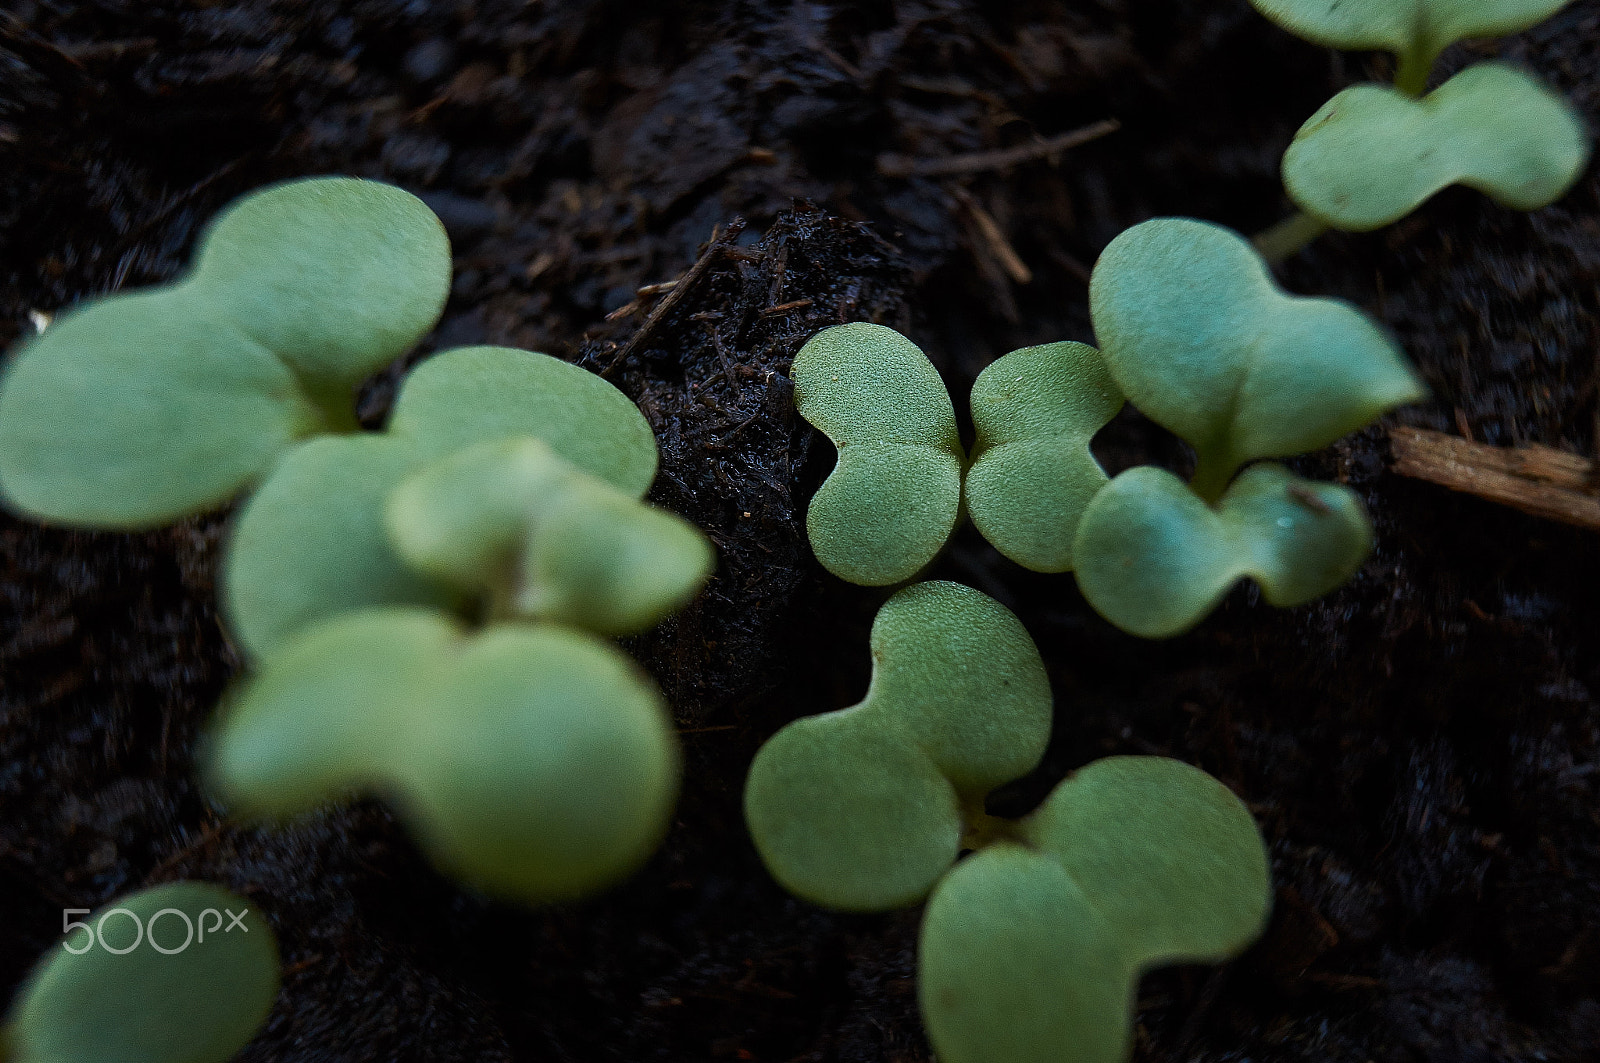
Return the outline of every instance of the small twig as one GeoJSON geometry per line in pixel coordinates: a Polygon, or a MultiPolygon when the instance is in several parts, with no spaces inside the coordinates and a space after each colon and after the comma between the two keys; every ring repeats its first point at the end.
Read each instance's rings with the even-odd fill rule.
{"type": "Polygon", "coordinates": [[[599,375],[608,378],[654,331],[663,319],[683,298],[747,225],[742,217],[735,217],[721,234],[714,234],[710,243],[700,257],[688,271],[672,283],[672,288],[650,313],[640,328],[621,348],[599,375]]]}
{"type": "Polygon", "coordinates": [[[1390,430],[1395,472],[1512,507],[1528,514],[1600,531],[1600,468],[1594,461],[1556,449],[1534,444],[1513,448],[1495,447],[1433,431],[1411,427],[1397,427],[1390,430]]]}
{"type": "Polygon", "coordinates": [[[1121,129],[1117,119],[1106,119],[1078,129],[1007,149],[935,158],[917,158],[891,153],[880,155],[876,164],[879,174],[892,177],[930,177],[1009,169],[1024,163],[1053,156],[1121,129]]]}
{"type": "Polygon", "coordinates": [[[992,256],[1014,283],[1021,285],[1031,284],[1033,277],[1031,270],[1022,260],[1005,236],[996,220],[964,189],[954,188],[952,193],[969,215],[977,232],[982,238],[992,256]]]}
{"type": "Polygon", "coordinates": [[[768,317],[786,313],[812,305],[815,301],[811,298],[802,298],[766,308],[758,312],[761,317],[768,317]]]}

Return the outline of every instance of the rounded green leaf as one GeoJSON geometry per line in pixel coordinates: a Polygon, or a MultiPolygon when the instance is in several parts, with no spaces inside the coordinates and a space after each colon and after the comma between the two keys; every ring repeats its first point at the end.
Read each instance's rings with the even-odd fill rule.
{"type": "Polygon", "coordinates": [[[270,1013],[280,980],[278,950],[271,930],[247,901],[219,887],[201,882],[178,882],[146,889],[118,900],[88,918],[42,958],[12,1004],[3,1037],[8,1063],[224,1063],[251,1039],[270,1013]]]}
{"type": "Polygon", "coordinates": [[[643,630],[689,603],[715,567],[715,555],[707,538],[684,519],[650,506],[566,462],[539,439],[520,437],[472,446],[424,467],[390,494],[385,514],[391,541],[410,567],[466,594],[494,595],[504,613],[534,620],[569,623],[597,633],[618,635],[643,630]]]}
{"type": "Polygon", "coordinates": [[[1466,69],[1420,101],[1379,85],[1358,85],[1339,93],[1305,123],[1283,158],[1283,176],[1289,195],[1304,211],[1337,228],[1359,231],[1374,229],[1400,219],[1443,188],[1458,183],[1477,189],[1504,206],[1527,211],[1547,205],[1562,196],[1582,172],[1589,155],[1588,139],[1580,119],[1563,99],[1523,72],[1505,64],[1484,63],[1466,69]]]}
{"type": "Polygon", "coordinates": [[[1565,6],[1571,0],[1251,0],[1256,8],[1283,28],[1317,44],[1348,50],[1386,50],[1402,55],[1417,53],[1427,58],[1423,70],[1448,45],[1460,39],[1499,36],[1530,28],[1565,6]]]}
{"type": "Polygon", "coordinates": [[[832,440],[838,451],[837,465],[812,500],[807,514],[808,536],[821,564],[840,578],[862,585],[889,585],[909,579],[929,563],[946,542],[960,514],[963,453],[948,392],[933,365],[919,348],[890,328],[868,323],[852,323],[829,328],[809,339],[795,360],[792,371],[798,413],[832,440]]]}
{"type": "Polygon", "coordinates": [[[386,607],[349,613],[310,626],[277,651],[226,707],[213,737],[209,775],[222,796],[245,811],[283,816],[357,790],[391,797],[434,861],[453,873],[503,897],[538,903],[589,893],[615,882],[645,860],[665,831],[677,790],[678,759],[674,732],[659,694],[633,662],[612,645],[582,633],[552,626],[492,625],[476,635],[434,611],[386,607]]]}
{"type": "Polygon", "coordinates": [[[1207,773],[1179,761],[1157,757],[1120,756],[1096,760],[1064,781],[1026,821],[1026,837],[1034,847],[1058,861],[1115,932],[1119,951],[1138,969],[1167,963],[1218,962],[1238,954],[1264,930],[1272,897],[1266,848],[1251,814],[1234,794],[1207,773]]]}
{"type": "Polygon", "coordinates": [[[441,224],[418,199],[390,186],[352,179],[321,178],[278,185],[236,201],[202,237],[192,267],[182,279],[148,291],[98,300],[65,316],[17,353],[0,384],[0,490],[12,505],[39,519],[92,527],[143,528],[220,505],[265,472],[284,450],[307,435],[355,428],[353,386],[415,344],[438,320],[450,283],[450,253],[441,224]]]}
{"type": "Polygon", "coordinates": [[[203,236],[195,258],[190,294],[196,303],[226,316],[320,390],[349,389],[417,343],[434,325],[443,309],[451,281],[451,253],[443,224],[420,199],[389,184],[352,178],[323,177],[285,182],[250,194],[220,213],[203,236]]]}
{"type": "Polygon", "coordinates": [[[920,934],[918,996],[929,1039],[941,1063],[1123,1063],[1130,1047],[1137,970],[1124,951],[1117,930],[1097,911],[1101,897],[1091,896],[1052,858],[1004,841],[967,858],[942,880],[929,901],[920,934]]]}
{"type": "Polygon", "coordinates": [[[1043,755],[1052,719],[1048,678],[1032,640],[1015,616],[992,599],[957,583],[918,583],[899,592],[882,607],[872,629],[873,678],[865,699],[854,707],[793,722],[765,744],[752,765],[745,792],[746,819],[757,847],[774,876],[794,893],[823,906],[876,911],[916,903],[958,856],[965,813],[981,810],[986,793],[1029,772],[1043,755]]]}
{"type": "Polygon", "coordinates": [[[181,286],[103,299],[65,316],[15,355],[0,384],[0,485],[9,504],[38,519],[80,526],[134,529],[158,525],[182,515],[219,506],[258,475],[293,441],[322,428],[321,414],[302,393],[293,373],[270,351],[250,339],[236,324],[200,305],[181,286]]]}
{"type": "Polygon", "coordinates": [[[1147,638],[1165,638],[1187,631],[1215,607],[1239,578],[1255,578],[1270,605],[1299,605],[1333,589],[1353,575],[1371,548],[1371,525],[1357,496],[1340,485],[1299,480],[1278,464],[1251,466],[1233,483],[1216,508],[1208,507],[1171,473],[1146,465],[1119,474],[1092,502],[1080,523],[1075,548],[1077,585],[1095,610],[1125,631],[1147,638]]]}
{"type": "Polygon", "coordinates": [[[1098,351],[1082,343],[1062,342],[1013,351],[992,363],[976,379],[970,401],[977,434],[973,460],[965,476],[966,504],[974,525],[1002,554],[1033,571],[1060,572],[1072,568],[1071,549],[1078,521],[1086,505],[1109,480],[1090,451],[1091,438],[1119,412],[1124,400],[1098,351]]]}
{"type": "Polygon", "coordinates": [[[1089,296],[1100,349],[1119,388],[1140,410],[1193,445],[1200,459],[1195,488],[1208,499],[1218,497],[1238,466],[1255,458],[1287,456],[1322,447],[1394,407],[1421,398],[1425,388],[1384,333],[1356,309],[1337,300],[1291,297],[1276,287],[1264,262],[1243,238],[1226,228],[1189,219],[1159,218],[1123,231],[1106,249],[1094,268],[1089,296]]]}

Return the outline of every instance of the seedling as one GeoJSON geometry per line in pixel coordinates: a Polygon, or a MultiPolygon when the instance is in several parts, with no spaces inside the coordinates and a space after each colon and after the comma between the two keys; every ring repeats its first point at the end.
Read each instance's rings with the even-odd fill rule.
{"type": "Polygon", "coordinates": [[[224,1063],[248,1042],[266,1020],[277,994],[280,958],[272,932],[244,900],[219,887],[200,882],[179,882],[147,889],[117,901],[84,921],[70,921],[69,934],[39,961],[13,1001],[0,1040],[0,1058],[19,1063],[224,1063]]]}
{"type": "Polygon", "coordinates": [[[676,737],[659,694],[630,658],[602,639],[557,625],[493,624],[477,632],[435,610],[389,607],[349,612],[311,625],[280,647],[225,707],[215,733],[209,775],[218,792],[241,814],[283,818],[357,791],[391,799],[436,864],[496,894],[534,904],[577,896],[616,882],[645,859],[664,833],[678,786],[676,737]]]}
{"type": "Polygon", "coordinates": [[[1257,244],[1274,261],[1287,257],[1328,228],[1365,232],[1397,221],[1443,188],[1460,182],[1513,209],[1532,210],[1552,203],[1570,188],[1586,165],[1590,144],[1582,122],[1567,102],[1526,73],[1501,63],[1484,63],[1466,69],[1424,97],[1431,70],[1442,49],[1463,38],[1503,35],[1529,28],[1567,4],[1565,0],[1251,0],[1259,10],[1286,29],[1319,44],[1338,48],[1388,50],[1400,57],[1394,88],[1361,84],[1340,92],[1302,126],[1283,159],[1285,189],[1302,213],[1258,237],[1257,244]]]}
{"type": "Polygon", "coordinates": [[[420,200],[388,185],[343,178],[323,178],[282,184],[245,197],[220,215],[205,234],[188,273],[167,286],[105,298],[66,315],[18,353],[0,384],[0,489],[9,503],[36,519],[100,528],[144,528],[221,505],[260,476],[294,443],[319,434],[355,430],[354,388],[362,379],[394,360],[432,328],[443,306],[450,284],[450,252],[442,226],[420,200]]]}
{"type": "Polygon", "coordinates": [[[919,1001],[936,1054],[950,1063],[1009,1063],[1016,1060],[1111,1063],[1127,1057],[1136,980],[1149,967],[1176,962],[1219,962],[1242,951],[1262,930],[1271,900],[1265,847],[1246,808],[1216,780],[1180,762],[1156,757],[1117,757],[1095,762],[1061,783],[1037,810],[1017,821],[990,816],[983,807],[988,792],[1033,770],[1044,752],[1051,716],[1049,684],[1035,646],[1017,619],[988,597],[955,583],[923,583],[901,590],[881,608],[870,637],[875,668],[867,697],[857,706],[793,722],[764,745],[752,765],[744,801],[751,834],[770,871],[791,893],[827,907],[872,911],[912,905],[930,894],[920,940],[919,1001]],[[963,848],[977,852],[957,864],[963,848]]]}

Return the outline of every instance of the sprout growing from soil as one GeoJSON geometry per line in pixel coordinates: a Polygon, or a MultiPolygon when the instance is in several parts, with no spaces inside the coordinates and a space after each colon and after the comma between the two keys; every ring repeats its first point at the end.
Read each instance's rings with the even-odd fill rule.
{"type": "Polygon", "coordinates": [[[474,633],[452,618],[423,608],[380,608],[347,613],[310,626],[279,649],[224,709],[214,736],[209,777],[223,797],[245,815],[289,816],[357,791],[390,798],[435,862],[454,874],[506,898],[539,904],[589,893],[618,881],[645,860],[664,834],[677,790],[678,756],[674,731],[658,692],[630,658],[602,639],[557,625],[492,624],[474,633]]]}
{"type": "Polygon", "coordinates": [[[1147,468],[1128,469],[1095,498],[1079,522],[1073,553],[1080,588],[1097,611],[1126,630],[1149,638],[1178,634],[1200,620],[1242,574],[1256,576],[1273,605],[1299,604],[1334,588],[1354,571],[1367,552],[1371,532],[1363,509],[1354,494],[1340,485],[1306,483],[1275,464],[1253,469],[1234,482],[1236,470],[1247,462],[1317,450],[1396,406],[1422,397],[1425,389],[1386,336],[1357,310],[1336,300],[1290,297],[1276,288],[1264,263],[1240,236],[1222,227],[1187,219],[1152,219],[1121,234],[1104,250],[1091,279],[1091,311],[1102,352],[1117,385],[1144,414],[1190,443],[1197,455],[1196,474],[1187,488],[1171,475],[1147,468]]]}
{"type": "Polygon", "coordinates": [[[70,933],[41,959],[13,1001],[0,1042],[0,1056],[13,1063],[225,1063],[254,1036],[271,1011],[279,983],[279,952],[271,931],[245,900],[219,887],[200,882],[178,882],[139,891],[70,926],[70,933]]]}
{"type": "Polygon", "coordinates": [[[312,435],[355,430],[355,385],[415,344],[437,321],[449,289],[449,245],[438,219],[415,197],[385,184],[344,178],[319,178],[282,184],[244,197],[221,214],[204,234],[189,272],[169,285],[102,299],[66,315],[17,353],[0,383],[0,491],[11,505],[38,519],[89,527],[146,528],[220,505],[263,474],[289,448],[312,435]]]}
{"type": "Polygon", "coordinates": [[[996,601],[956,583],[923,583],[901,590],[882,607],[872,629],[873,678],[867,697],[855,707],[794,721],[763,746],[752,765],[744,800],[751,834],[770,872],[790,891],[819,905],[852,910],[882,910],[914,904],[932,893],[922,926],[919,997],[929,1036],[940,1058],[955,1063],[1010,1063],[1018,1059],[1111,1063],[1127,1057],[1136,980],[1147,968],[1172,962],[1219,962],[1243,950],[1263,927],[1271,898],[1264,845],[1246,808],[1216,780],[1182,763],[1158,757],[1119,757],[1095,762],[1061,783],[1037,810],[1018,821],[992,817],[983,808],[988,792],[1033,770],[1043,755],[1051,720],[1050,692],[1042,661],[1022,624],[996,601]],[[961,849],[978,850],[958,865],[961,849]]]}

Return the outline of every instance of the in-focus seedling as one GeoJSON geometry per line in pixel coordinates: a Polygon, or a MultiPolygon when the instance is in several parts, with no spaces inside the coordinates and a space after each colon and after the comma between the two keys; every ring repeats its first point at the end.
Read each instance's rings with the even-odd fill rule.
{"type": "Polygon", "coordinates": [[[261,475],[294,443],[321,433],[355,430],[354,389],[361,380],[402,354],[434,326],[447,296],[451,272],[448,242],[439,220],[415,197],[385,184],[344,178],[320,178],[285,183],[243,198],[221,214],[203,236],[189,272],[169,285],[100,300],[64,316],[16,354],[0,384],[0,491],[11,505],[36,519],[93,527],[141,529],[220,505],[261,475]]]}
{"type": "Polygon", "coordinates": [[[242,814],[289,816],[357,791],[391,799],[437,864],[497,895],[535,904],[576,896],[613,884],[643,862],[665,832],[679,781],[676,737],[660,695],[634,662],[613,645],[592,635],[555,625],[493,624],[475,633],[450,617],[422,608],[381,608],[346,613],[310,626],[282,645],[224,709],[213,737],[209,776],[220,795],[242,814]]]}
{"type": "Polygon", "coordinates": [[[1136,980],[1147,968],[1172,962],[1218,962],[1238,953],[1262,931],[1271,898],[1265,848],[1247,809],[1218,781],[1180,762],[1154,757],[1118,757],[1092,763],[1059,785],[1036,811],[1018,821],[995,818],[983,809],[988,792],[1033,770],[1045,750],[1051,712],[1049,685],[1035,646],[1014,615],[980,593],[952,583],[924,583],[901,590],[883,606],[872,630],[874,674],[867,698],[857,706],[793,722],[764,745],[752,765],[744,801],[752,838],[773,876],[794,894],[827,907],[876,911],[913,904],[932,892],[921,933],[919,999],[934,1051],[949,1063],[1013,1063],[1017,1060],[1112,1063],[1127,1057],[1136,980]],[[957,864],[962,848],[978,851],[957,864]]]}
{"type": "Polygon", "coordinates": [[[279,983],[279,957],[272,931],[247,901],[218,886],[197,882],[178,882],[147,889],[118,900],[73,926],[67,936],[39,961],[13,1001],[0,1037],[0,1056],[11,1063],[223,1063],[254,1037],[272,1009],[279,983]]]}

